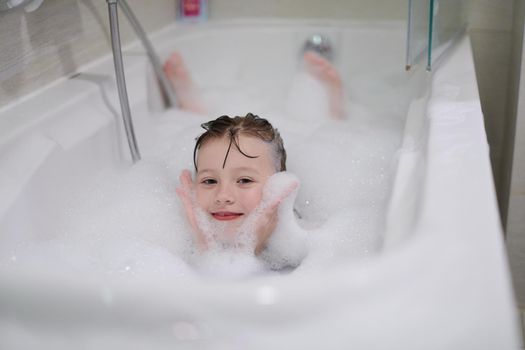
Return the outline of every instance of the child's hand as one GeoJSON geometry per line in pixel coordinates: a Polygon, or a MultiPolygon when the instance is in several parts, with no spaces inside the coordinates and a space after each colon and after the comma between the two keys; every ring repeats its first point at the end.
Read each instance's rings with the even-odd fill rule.
{"type": "Polygon", "coordinates": [[[264,249],[268,240],[276,228],[278,220],[278,209],[281,202],[285,199],[299,187],[299,182],[295,177],[286,183],[281,183],[275,186],[274,181],[269,181],[264,191],[263,197],[263,201],[267,203],[267,205],[263,207],[262,213],[257,221],[255,230],[256,238],[255,255],[259,255],[264,249]]]}
{"type": "Polygon", "coordinates": [[[195,193],[190,171],[188,170],[183,170],[179,178],[180,180],[180,186],[176,188],[176,192],[184,207],[186,215],[195,237],[198,247],[202,250],[207,250],[207,242],[206,237],[203,231],[198,224],[195,211],[196,206],[195,199],[195,193]]]}

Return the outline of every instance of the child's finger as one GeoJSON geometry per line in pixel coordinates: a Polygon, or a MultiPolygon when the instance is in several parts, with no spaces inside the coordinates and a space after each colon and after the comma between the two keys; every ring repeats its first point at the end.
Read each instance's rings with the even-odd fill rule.
{"type": "Polygon", "coordinates": [[[207,243],[206,238],[198,224],[193,205],[193,203],[188,193],[185,189],[181,188],[176,188],[176,192],[183,204],[187,219],[194,234],[198,245],[201,250],[207,250],[207,243]]]}
{"type": "Polygon", "coordinates": [[[283,193],[282,197],[281,195],[281,200],[287,197],[294,191],[298,188],[299,184],[298,182],[293,182],[283,193]]]}
{"type": "Polygon", "coordinates": [[[259,255],[266,247],[266,243],[272,234],[276,227],[278,221],[276,208],[273,210],[267,210],[264,215],[260,219],[258,228],[256,232],[257,234],[257,243],[254,251],[255,255],[259,255]]]}
{"type": "Polygon", "coordinates": [[[269,205],[269,209],[273,210],[277,208],[280,203],[298,188],[299,184],[298,182],[294,182],[288,187],[269,205]]]}
{"type": "Polygon", "coordinates": [[[182,202],[185,207],[191,204],[191,201],[188,193],[185,188],[177,187],[175,190],[176,193],[179,198],[182,202]]]}
{"type": "Polygon", "coordinates": [[[189,220],[193,227],[194,221],[195,223],[193,207],[191,201],[191,200],[188,195],[184,190],[180,188],[176,188],[176,192],[183,205],[184,209],[189,220]]]}
{"type": "Polygon", "coordinates": [[[179,178],[182,186],[187,189],[190,190],[192,189],[193,185],[192,179],[191,178],[191,174],[189,170],[186,169],[182,171],[179,178]]]}
{"type": "Polygon", "coordinates": [[[184,172],[190,172],[186,170],[182,172],[180,176],[181,186],[176,188],[175,191],[182,203],[188,219],[192,228],[197,229],[195,214],[193,208],[193,202],[191,196],[191,187],[188,186],[187,179],[188,174],[184,172]]]}

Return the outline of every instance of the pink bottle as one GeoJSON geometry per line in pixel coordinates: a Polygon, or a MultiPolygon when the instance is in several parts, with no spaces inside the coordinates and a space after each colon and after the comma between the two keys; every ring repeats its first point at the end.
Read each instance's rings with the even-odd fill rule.
{"type": "Polygon", "coordinates": [[[179,0],[179,17],[184,21],[202,21],[207,19],[207,0],[179,0]]]}

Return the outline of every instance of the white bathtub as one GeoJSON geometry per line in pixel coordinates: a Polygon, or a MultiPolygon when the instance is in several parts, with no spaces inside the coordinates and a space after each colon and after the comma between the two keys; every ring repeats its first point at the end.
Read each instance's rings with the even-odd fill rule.
{"type": "MultiPolygon", "coordinates": [[[[281,88],[296,68],[299,49],[308,35],[319,31],[332,39],[336,48],[336,63],[345,80],[346,91],[355,103],[371,106],[383,103],[405,113],[393,123],[400,125],[400,144],[386,204],[388,208],[379,220],[383,224],[375,253],[308,272],[261,276],[238,281],[183,278],[174,283],[161,274],[125,279],[100,278],[96,273],[75,274],[63,266],[51,269],[53,256],[41,255],[43,265],[22,263],[12,249],[33,242],[53,242],[56,222],[67,216],[71,195],[83,192],[83,186],[99,173],[124,171],[132,165],[122,130],[110,56],[80,70],[80,75],[56,84],[0,111],[0,348],[109,348],[281,349],[518,349],[521,343],[514,299],[497,208],[469,40],[464,36],[430,74],[417,66],[414,72],[403,72],[405,27],[402,23],[291,22],[265,21],[259,22],[216,23],[182,27],[173,26],[156,35],[153,41],[164,57],[175,47],[185,56],[197,83],[208,88],[230,88],[240,85],[255,91],[259,85],[276,86],[273,96],[261,96],[261,108],[280,96],[281,88]]],[[[125,51],[126,80],[139,141],[148,157],[147,143],[158,138],[148,127],[169,117],[170,112],[161,113],[144,51],[136,44],[125,51]]],[[[197,123],[188,116],[187,126],[197,123]]],[[[189,167],[190,159],[179,160],[189,167]]]]}

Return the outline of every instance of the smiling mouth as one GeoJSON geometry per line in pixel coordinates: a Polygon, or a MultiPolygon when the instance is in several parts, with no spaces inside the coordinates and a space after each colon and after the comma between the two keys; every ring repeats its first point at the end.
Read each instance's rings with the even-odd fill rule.
{"type": "Polygon", "coordinates": [[[215,220],[225,221],[234,220],[242,216],[243,215],[242,213],[226,212],[215,212],[211,214],[215,220]]]}

